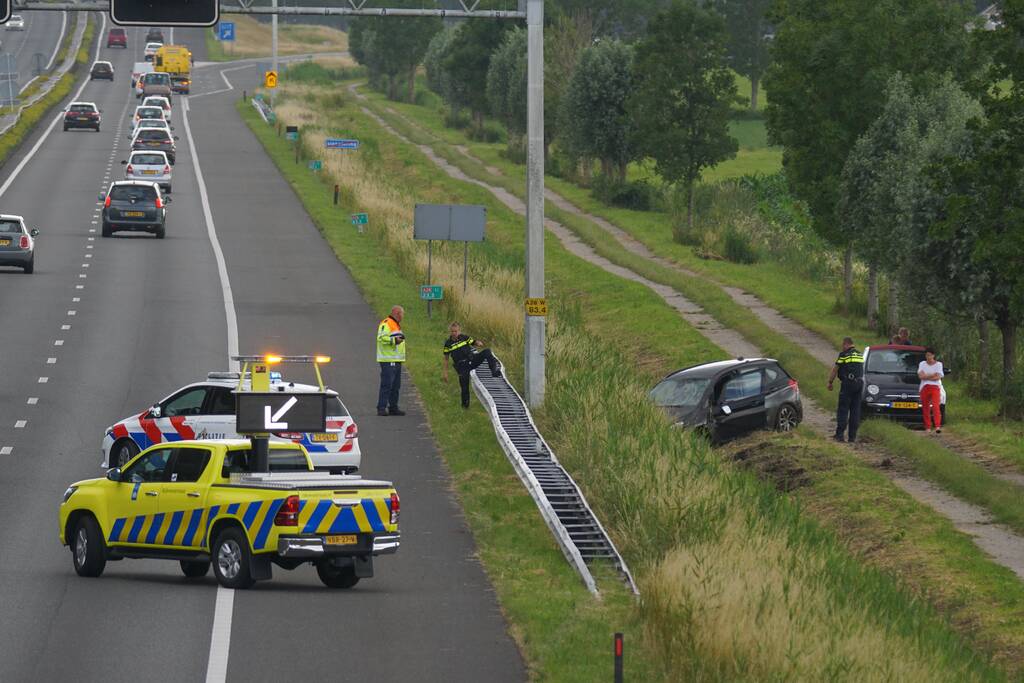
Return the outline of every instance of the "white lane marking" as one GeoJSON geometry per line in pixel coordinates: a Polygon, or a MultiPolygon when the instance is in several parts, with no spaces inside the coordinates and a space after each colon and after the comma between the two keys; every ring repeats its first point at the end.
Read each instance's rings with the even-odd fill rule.
{"type": "Polygon", "coordinates": [[[93,220],[92,219],[91,224],[96,225],[94,224],[98,224],[98,222],[97,220],[93,220]]]}
{"type": "Polygon", "coordinates": [[[212,628],[211,641],[206,677],[206,683],[220,683],[226,680],[226,675],[230,644],[231,624],[233,610],[234,590],[218,586],[216,595],[214,623],[212,628]]]}
{"type": "Polygon", "coordinates": [[[68,14],[65,10],[62,14],[62,21],[60,33],[56,41],[53,52],[44,70],[47,71],[51,68],[58,52],[66,29],[68,14]]]}
{"type": "Polygon", "coordinates": [[[2,446],[4,447],[0,447],[0,455],[10,455],[14,449],[10,446],[2,446]]]}
{"type": "Polygon", "coordinates": [[[88,263],[84,263],[80,266],[83,268],[87,268],[91,265],[88,263]]]}
{"type": "Polygon", "coordinates": [[[81,273],[77,276],[81,279],[83,279],[87,278],[87,274],[83,273],[81,273]]]}
{"type": "Polygon", "coordinates": [[[58,339],[54,341],[54,346],[63,346],[64,344],[64,340],[62,339],[58,339]]]}
{"type": "Polygon", "coordinates": [[[23,428],[27,425],[27,420],[17,420],[15,423],[14,428],[19,429],[23,428]]]}
{"type": "MultiPolygon", "coordinates": [[[[95,233],[96,231],[96,229],[92,228],[93,229],[89,229],[90,234],[91,233],[95,233]]],[[[91,237],[90,239],[92,239],[91,237]]]]}
{"type": "MultiPolygon", "coordinates": [[[[63,111],[60,111],[54,118],[33,146],[18,164],[0,187],[0,198],[4,195],[26,165],[30,162],[54,129],[57,123],[63,119],[63,111]]],[[[78,100],[85,88],[89,84],[90,80],[85,80],[71,99],[78,100]]],[[[100,37],[105,34],[106,14],[101,12],[101,26],[99,32],[100,37]]],[[[96,53],[93,58],[94,62],[98,58],[101,40],[97,40],[96,53]]]]}
{"type": "Polygon", "coordinates": [[[70,324],[65,324],[61,326],[61,330],[65,330],[64,331],[72,329],[70,324]]]}
{"type": "Polygon", "coordinates": [[[47,364],[56,364],[58,358],[54,357],[48,357],[47,362],[47,364]]]}
{"type": "Polygon", "coordinates": [[[76,285],[75,288],[79,290],[84,289],[84,285],[76,285]]]}
{"type": "Polygon", "coordinates": [[[226,75],[227,72],[232,72],[256,67],[258,64],[247,64],[245,65],[224,69],[220,73],[226,87],[221,89],[195,95],[190,95],[188,99],[193,99],[195,98],[218,94],[234,90],[234,86],[228,79],[226,75]]]}
{"type": "MultiPolygon", "coordinates": [[[[232,291],[224,257],[216,232],[204,179],[199,162],[196,148],[189,121],[187,110],[183,108],[182,119],[198,187],[208,234],[217,264],[218,275],[220,279],[227,327],[229,357],[238,354],[238,326],[232,291]]],[[[225,681],[229,656],[233,610],[234,591],[218,585],[206,677],[207,683],[218,683],[225,681]]],[[[228,369],[237,371],[239,366],[237,361],[231,360],[228,369]]]]}
{"type": "Polygon", "coordinates": [[[72,299],[72,303],[78,303],[81,301],[80,297],[73,297],[72,299]]]}
{"type": "MultiPolygon", "coordinates": [[[[86,239],[91,242],[95,240],[95,239],[96,238],[91,236],[86,239]]],[[[89,245],[90,247],[93,245],[89,245]]]]}
{"type": "Polygon", "coordinates": [[[38,404],[39,399],[37,398],[39,397],[32,397],[28,398],[27,403],[29,405],[34,405],[38,404]]]}
{"type": "Polygon", "coordinates": [[[48,377],[40,377],[39,376],[38,383],[43,384],[48,383],[48,377]]]}
{"type": "MultiPolygon", "coordinates": [[[[93,249],[95,245],[89,244],[87,246],[86,244],[86,249],[93,249]]],[[[91,254],[87,254],[86,257],[89,258],[91,257],[91,254]]]]}
{"type": "Polygon", "coordinates": [[[77,310],[68,310],[67,313],[68,316],[75,316],[77,312],[75,311],[77,310]]]}

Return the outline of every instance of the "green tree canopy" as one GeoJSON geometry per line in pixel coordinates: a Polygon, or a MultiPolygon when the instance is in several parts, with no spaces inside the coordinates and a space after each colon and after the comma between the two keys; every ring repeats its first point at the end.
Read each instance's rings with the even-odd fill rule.
{"type": "Polygon", "coordinates": [[[651,24],[648,36],[636,46],[636,63],[637,85],[631,108],[636,125],[635,139],[640,153],[654,160],[658,174],[669,183],[683,183],[689,194],[688,220],[692,228],[694,187],[704,169],[734,156],[738,148],[736,140],[729,135],[728,124],[731,106],[738,101],[734,76],[726,64],[726,35],[722,18],[712,11],[700,8],[686,0],[677,0],[669,9],[658,15],[651,24]]]}
{"type": "Polygon", "coordinates": [[[756,111],[758,106],[758,97],[760,81],[770,62],[769,44],[765,37],[768,28],[767,13],[774,0],[711,0],[711,6],[721,13],[725,19],[728,36],[728,50],[731,67],[738,73],[751,80],[751,109],[756,111]]]}

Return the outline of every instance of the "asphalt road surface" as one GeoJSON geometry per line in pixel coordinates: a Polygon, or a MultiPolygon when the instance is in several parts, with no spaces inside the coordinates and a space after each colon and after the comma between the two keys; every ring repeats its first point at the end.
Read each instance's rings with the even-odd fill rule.
{"type": "MultiPolygon", "coordinates": [[[[71,17],[59,12],[49,12],[29,11],[20,13],[25,21],[24,31],[10,30],[0,25],[0,53],[14,55],[18,75],[16,92],[25,86],[38,72],[40,65],[44,69],[54,63],[54,59],[62,33],[62,26],[65,31],[71,31],[74,25],[71,17]]],[[[0,88],[7,88],[1,81],[0,88]]],[[[16,15],[19,10],[13,10],[16,15]]],[[[0,93],[6,94],[2,89],[0,93]]]]}
{"type": "MultiPolygon", "coordinates": [[[[114,62],[116,81],[87,83],[77,99],[96,102],[104,112],[101,133],[62,130],[51,117],[0,172],[0,211],[23,214],[39,231],[35,275],[0,267],[0,624],[0,681],[151,681],[244,680],[523,681],[527,676],[467,531],[409,380],[404,385],[406,418],[378,418],[375,413],[378,370],[373,357],[373,335],[382,312],[371,310],[234,108],[234,82],[255,82],[251,63],[198,68],[188,107],[176,96],[173,126],[180,139],[165,240],[129,233],[100,237],[98,193],[123,173],[119,161],[126,158],[128,118],[136,103],[125,75],[142,52],[142,30],[129,30],[129,50],[100,50],[100,58],[114,62]],[[199,582],[185,581],[175,561],[135,560],[109,563],[101,579],[80,579],[56,533],[60,495],[71,481],[101,475],[99,446],[105,427],[228,363],[229,309],[237,315],[238,348],[243,353],[330,354],[325,380],[340,392],[358,422],[365,476],[393,479],[402,497],[402,547],[397,555],[378,558],[375,577],[346,592],[326,590],[308,565],[289,572],[274,567],[274,579],[245,592],[220,589],[211,575],[199,582]],[[228,307],[210,234],[221,247],[231,298],[228,307]]],[[[190,44],[199,63],[204,53],[201,31],[179,31],[173,40],[190,44]]],[[[26,13],[31,19],[58,17],[56,13],[26,13]]]]}

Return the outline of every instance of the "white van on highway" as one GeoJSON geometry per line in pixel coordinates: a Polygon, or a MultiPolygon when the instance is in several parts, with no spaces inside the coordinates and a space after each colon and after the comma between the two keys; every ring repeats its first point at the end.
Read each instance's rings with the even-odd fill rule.
{"type": "Polygon", "coordinates": [[[131,86],[134,90],[137,98],[142,97],[142,85],[141,80],[143,75],[154,71],[153,64],[146,62],[139,62],[133,64],[131,79],[131,86]]]}

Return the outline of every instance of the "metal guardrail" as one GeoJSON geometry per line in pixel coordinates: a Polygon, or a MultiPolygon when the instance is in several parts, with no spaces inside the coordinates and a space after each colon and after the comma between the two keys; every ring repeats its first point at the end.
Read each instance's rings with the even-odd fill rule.
{"type": "Polygon", "coordinates": [[[472,371],[473,389],[488,411],[499,442],[521,480],[539,508],[542,517],[554,536],[566,558],[580,575],[588,589],[596,595],[598,590],[588,565],[604,561],[611,562],[635,595],[639,593],[629,569],[573,479],[561,465],[539,432],[523,399],[504,377],[492,377],[489,371],[472,371]]]}

